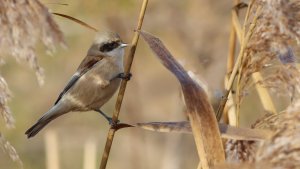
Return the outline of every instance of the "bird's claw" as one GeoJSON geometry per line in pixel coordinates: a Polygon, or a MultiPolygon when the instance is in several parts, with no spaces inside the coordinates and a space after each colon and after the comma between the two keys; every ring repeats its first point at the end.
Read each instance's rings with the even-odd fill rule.
{"type": "Polygon", "coordinates": [[[117,122],[116,122],[110,117],[107,118],[107,119],[109,123],[109,124],[111,127],[115,127],[120,121],[121,120],[117,120],[117,122]]]}
{"type": "Polygon", "coordinates": [[[132,75],[131,73],[126,74],[124,73],[119,73],[117,77],[118,78],[120,78],[124,80],[129,81],[131,79],[132,75]]]}

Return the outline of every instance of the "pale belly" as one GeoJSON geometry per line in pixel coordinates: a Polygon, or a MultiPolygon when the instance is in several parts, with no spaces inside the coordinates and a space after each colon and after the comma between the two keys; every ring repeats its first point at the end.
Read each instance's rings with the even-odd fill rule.
{"type": "Polygon", "coordinates": [[[110,66],[112,65],[102,63],[102,64],[97,65],[80,78],[75,84],[63,97],[63,99],[71,104],[72,110],[70,111],[84,111],[91,110],[100,109],[102,105],[106,103],[114,94],[118,88],[121,80],[119,78],[115,78],[119,73],[123,72],[123,68],[115,67],[110,66]],[[106,87],[102,86],[106,84],[106,87]]]}

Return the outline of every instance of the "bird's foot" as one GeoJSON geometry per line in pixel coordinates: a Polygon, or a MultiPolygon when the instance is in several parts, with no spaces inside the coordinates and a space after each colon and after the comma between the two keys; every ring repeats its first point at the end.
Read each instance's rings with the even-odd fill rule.
{"type": "Polygon", "coordinates": [[[109,124],[111,128],[117,128],[117,127],[120,122],[120,120],[116,120],[118,121],[116,122],[111,118],[107,121],[109,121],[109,124]]]}
{"type": "Polygon", "coordinates": [[[112,117],[108,117],[107,119],[109,123],[109,125],[113,127],[117,125],[120,121],[121,120],[117,120],[117,122],[114,121],[112,117]]]}
{"type": "Polygon", "coordinates": [[[119,73],[116,78],[118,78],[128,81],[131,79],[132,75],[131,73],[126,74],[124,73],[119,73]]]}

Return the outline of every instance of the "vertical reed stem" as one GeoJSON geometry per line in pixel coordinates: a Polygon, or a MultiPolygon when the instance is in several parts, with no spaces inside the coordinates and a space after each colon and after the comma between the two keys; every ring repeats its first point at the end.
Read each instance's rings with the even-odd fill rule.
{"type": "MultiPolygon", "coordinates": [[[[134,34],[134,36],[132,41],[130,50],[125,66],[125,74],[128,74],[130,71],[136,49],[137,44],[139,39],[139,32],[137,31],[141,30],[142,25],[144,17],[148,2],[148,0],[143,0],[143,1],[139,17],[137,28],[134,34]]],[[[111,127],[108,132],[106,143],[102,157],[101,163],[99,168],[101,169],[105,169],[106,167],[109,155],[116,130],[114,127],[111,127]]],[[[112,120],[116,123],[118,120],[118,118],[124,95],[127,84],[127,80],[122,80],[117,99],[114,113],[112,117],[112,120]]]]}
{"type": "MultiPolygon", "coordinates": [[[[231,27],[231,29],[229,41],[229,50],[227,62],[227,73],[225,79],[225,86],[227,86],[228,81],[232,72],[234,65],[235,57],[236,39],[236,32],[234,24],[234,12],[232,12],[231,27]]],[[[228,109],[226,109],[227,111],[223,113],[226,114],[226,118],[228,118],[228,121],[230,125],[235,125],[236,123],[237,118],[236,118],[234,102],[232,95],[233,94],[229,94],[228,99],[228,101],[226,105],[228,109]]],[[[240,4],[240,0],[234,0],[233,5],[236,6],[239,2],[240,4]]],[[[218,117],[221,118],[223,117],[218,117]]],[[[220,120],[219,118],[218,120],[220,120]]]]}
{"type": "Polygon", "coordinates": [[[46,153],[46,157],[47,169],[59,169],[59,156],[58,147],[57,136],[55,132],[53,131],[48,131],[45,135],[45,141],[46,153]]]}
{"type": "MultiPolygon", "coordinates": [[[[226,91],[221,101],[216,114],[218,119],[220,119],[222,116],[224,109],[226,103],[230,92],[234,82],[236,76],[240,67],[244,53],[245,48],[247,43],[251,36],[255,27],[255,24],[258,16],[256,14],[248,31],[247,33],[246,30],[246,25],[248,22],[249,17],[250,13],[250,10],[254,2],[254,0],[252,0],[248,7],[246,15],[244,22],[242,34],[241,45],[238,57],[237,58],[227,84],[225,87],[226,91]]],[[[258,11],[255,12],[258,13],[258,11]]]]}
{"type": "Polygon", "coordinates": [[[270,94],[267,89],[268,88],[263,87],[259,82],[263,81],[263,77],[261,73],[260,72],[256,72],[252,74],[252,78],[255,84],[255,87],[259,96],[260,100],[265,111],[273,113],[277,113],[275,106],[273,102],[270,94]]]}
{"type": "Polygon", "coordinates": [[[96,148],[97,146],[95,141],[93,140],[88,140],[84,145],[84,152],[83,165],[83,169],[96,169],[96,155],[97,153],[96,148]]]}

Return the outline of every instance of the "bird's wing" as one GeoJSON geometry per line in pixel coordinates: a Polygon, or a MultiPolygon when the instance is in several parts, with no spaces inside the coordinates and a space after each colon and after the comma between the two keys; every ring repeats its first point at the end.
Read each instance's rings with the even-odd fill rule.
{"type": "Polygon", "coordinates": [[[97,63],[103,59],[103,56],[99,55],[100,56],[87,56],[81,63],[78,68],[76,73],[72,76],[70,80],[63,90],[59,95],[59,96],[55,102],[54,105],[56,105],[61,99],[64,95],[78,80],[78,79],[88,71],[97,63]]]}

